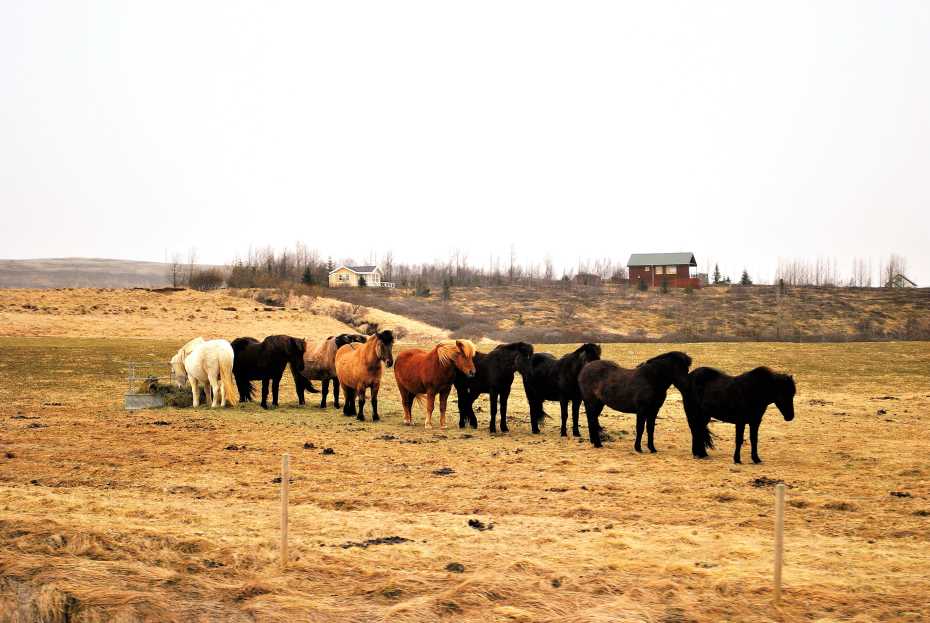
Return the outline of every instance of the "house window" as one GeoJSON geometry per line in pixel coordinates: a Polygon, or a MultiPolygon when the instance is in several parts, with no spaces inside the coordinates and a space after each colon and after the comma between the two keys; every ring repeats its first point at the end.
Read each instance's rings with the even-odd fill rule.
{"type": "Polygon", "coordinates": [[[646,266],[643,268],[644,272],[648,272],[652,269],[651,268],[650,266],[646,266]]]}
{"type": "Polygon", "coordinates": [[[666,267],[662,266],[656,266],[656,270],[655,271],[657,275],[661,275],[664,274],[665,270],[663,269],[666,267]]]}
{"type": "Polygon", "coordinates": [[[343,273],[338,276],[340,282],[341,281],[347,281],[349,280],[349,276],[348,275],[343,273]]]}
{"type": "Polygon", "coordinates": [[[677,266],[671,265],[673,266],[666,266],[666,274],[671,275],[673,275],[677,274],[677,266]]]}

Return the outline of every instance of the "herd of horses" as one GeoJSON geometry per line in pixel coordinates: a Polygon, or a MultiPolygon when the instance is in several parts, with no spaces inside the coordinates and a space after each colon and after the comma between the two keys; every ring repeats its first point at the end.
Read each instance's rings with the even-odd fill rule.
{"type": "Polygon", "coordinates": [[[510,391],[517,372],[521,375],[529,408],[532,433],[539,433],[546,400],[560,402],[562,436],[567,436],[568,409],[571,404],[572,435],[580,438],[579,413],[584,404],[590,441],[596,447],[601,447],[599,416],[605,407],[636,415],[635,451],[641,452],[644,431],[648,451],[655,452],[655,422],[671,385],[681,393],[695,457],[704,458],[714,442],[709,426],[711,419],[736,424],[734,463],[740,463],[745,427],[749,425],[752,461],[759,464],[758,429],[767,407],[774,403],[787,422],[794,418],[795,379],[761,366],[735,377],[706,366],[690,370],[692,359],[681,351],[666,352],[629,369],[601,358],[601,347],[588,343],[561,357],[538,352],[527,342],[502,344],[487,353],[479,352],[470,340],[443,340],[430,349],[409,348],[393,356],[394,336],[389,329],[369,335],[342,334],[314,342],[285,335],[272,335],[261,341],[246,336],[231,341],[194,339],[184,345],[170,361],[178,385],[190,384],[195,408],[202,388],[212,407],[254,400],[254,382],[261,381],[261,406],[267,409],[270,385],[273,407],[278,405],[280,381],[286,368],[291,369],[300,406],[305,404],[305,392],[320,393],[311,382],[322,382],[321,408],[326,408],[329,387],[332,382],[333,406],[339,408],[339,389],[343,389],[343,414],[365,420],[366,393],[371,401],[371,420],[378,421],[378,397],[384,367],[392,367],[403,407],[405,425],[412,425],[414,401],[425,408],[425,426],[431,429],[435,400],[439,398],[439,425],[445,428],[448,397],[454,386],[458,396],[459,428],[479,426],[473,404],[482,393],[490,396],[490,432],[496,433],[498,411],[501,431],[508,432],[507,411],[510,391]]]}

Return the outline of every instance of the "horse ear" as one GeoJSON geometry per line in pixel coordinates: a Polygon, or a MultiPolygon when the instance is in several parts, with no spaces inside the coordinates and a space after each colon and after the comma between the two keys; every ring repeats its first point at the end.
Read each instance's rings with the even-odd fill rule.
{"type": "Polygon", "coordinates": [[[456,340],[456,345],[459,351],[463,354],[465,354],[465,349],[464,345],[460,340],[456,340]]]}

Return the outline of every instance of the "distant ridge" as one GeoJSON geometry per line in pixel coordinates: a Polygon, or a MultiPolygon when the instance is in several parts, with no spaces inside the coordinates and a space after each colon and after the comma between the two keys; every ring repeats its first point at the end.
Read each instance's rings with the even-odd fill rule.
{"type": "Polygon", "coordinates": [[[51,288],[74,287],[161,287],[171,285],[168,276],[168,265],[162,262],[139,261],[101,258],[44,258],[26,260],[0,259],[0,288],[51,288]]]}

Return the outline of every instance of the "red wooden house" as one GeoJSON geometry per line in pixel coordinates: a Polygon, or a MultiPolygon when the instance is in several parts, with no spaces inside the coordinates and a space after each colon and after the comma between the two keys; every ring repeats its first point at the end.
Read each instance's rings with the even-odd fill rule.
{"type": "Polygon", "coordinates": [[[661,253],[631,254],[628,263],[629,279],[631,284],[637,284],[642,280],[650,287],[660,287],[664,280],[669,287],[685,287],[690,286],[696,288],[701,286],[700,279],[691,274],[691,269],[697,266],[694,254],[690,252],[679,252],[677,253],[661,253]]]}

